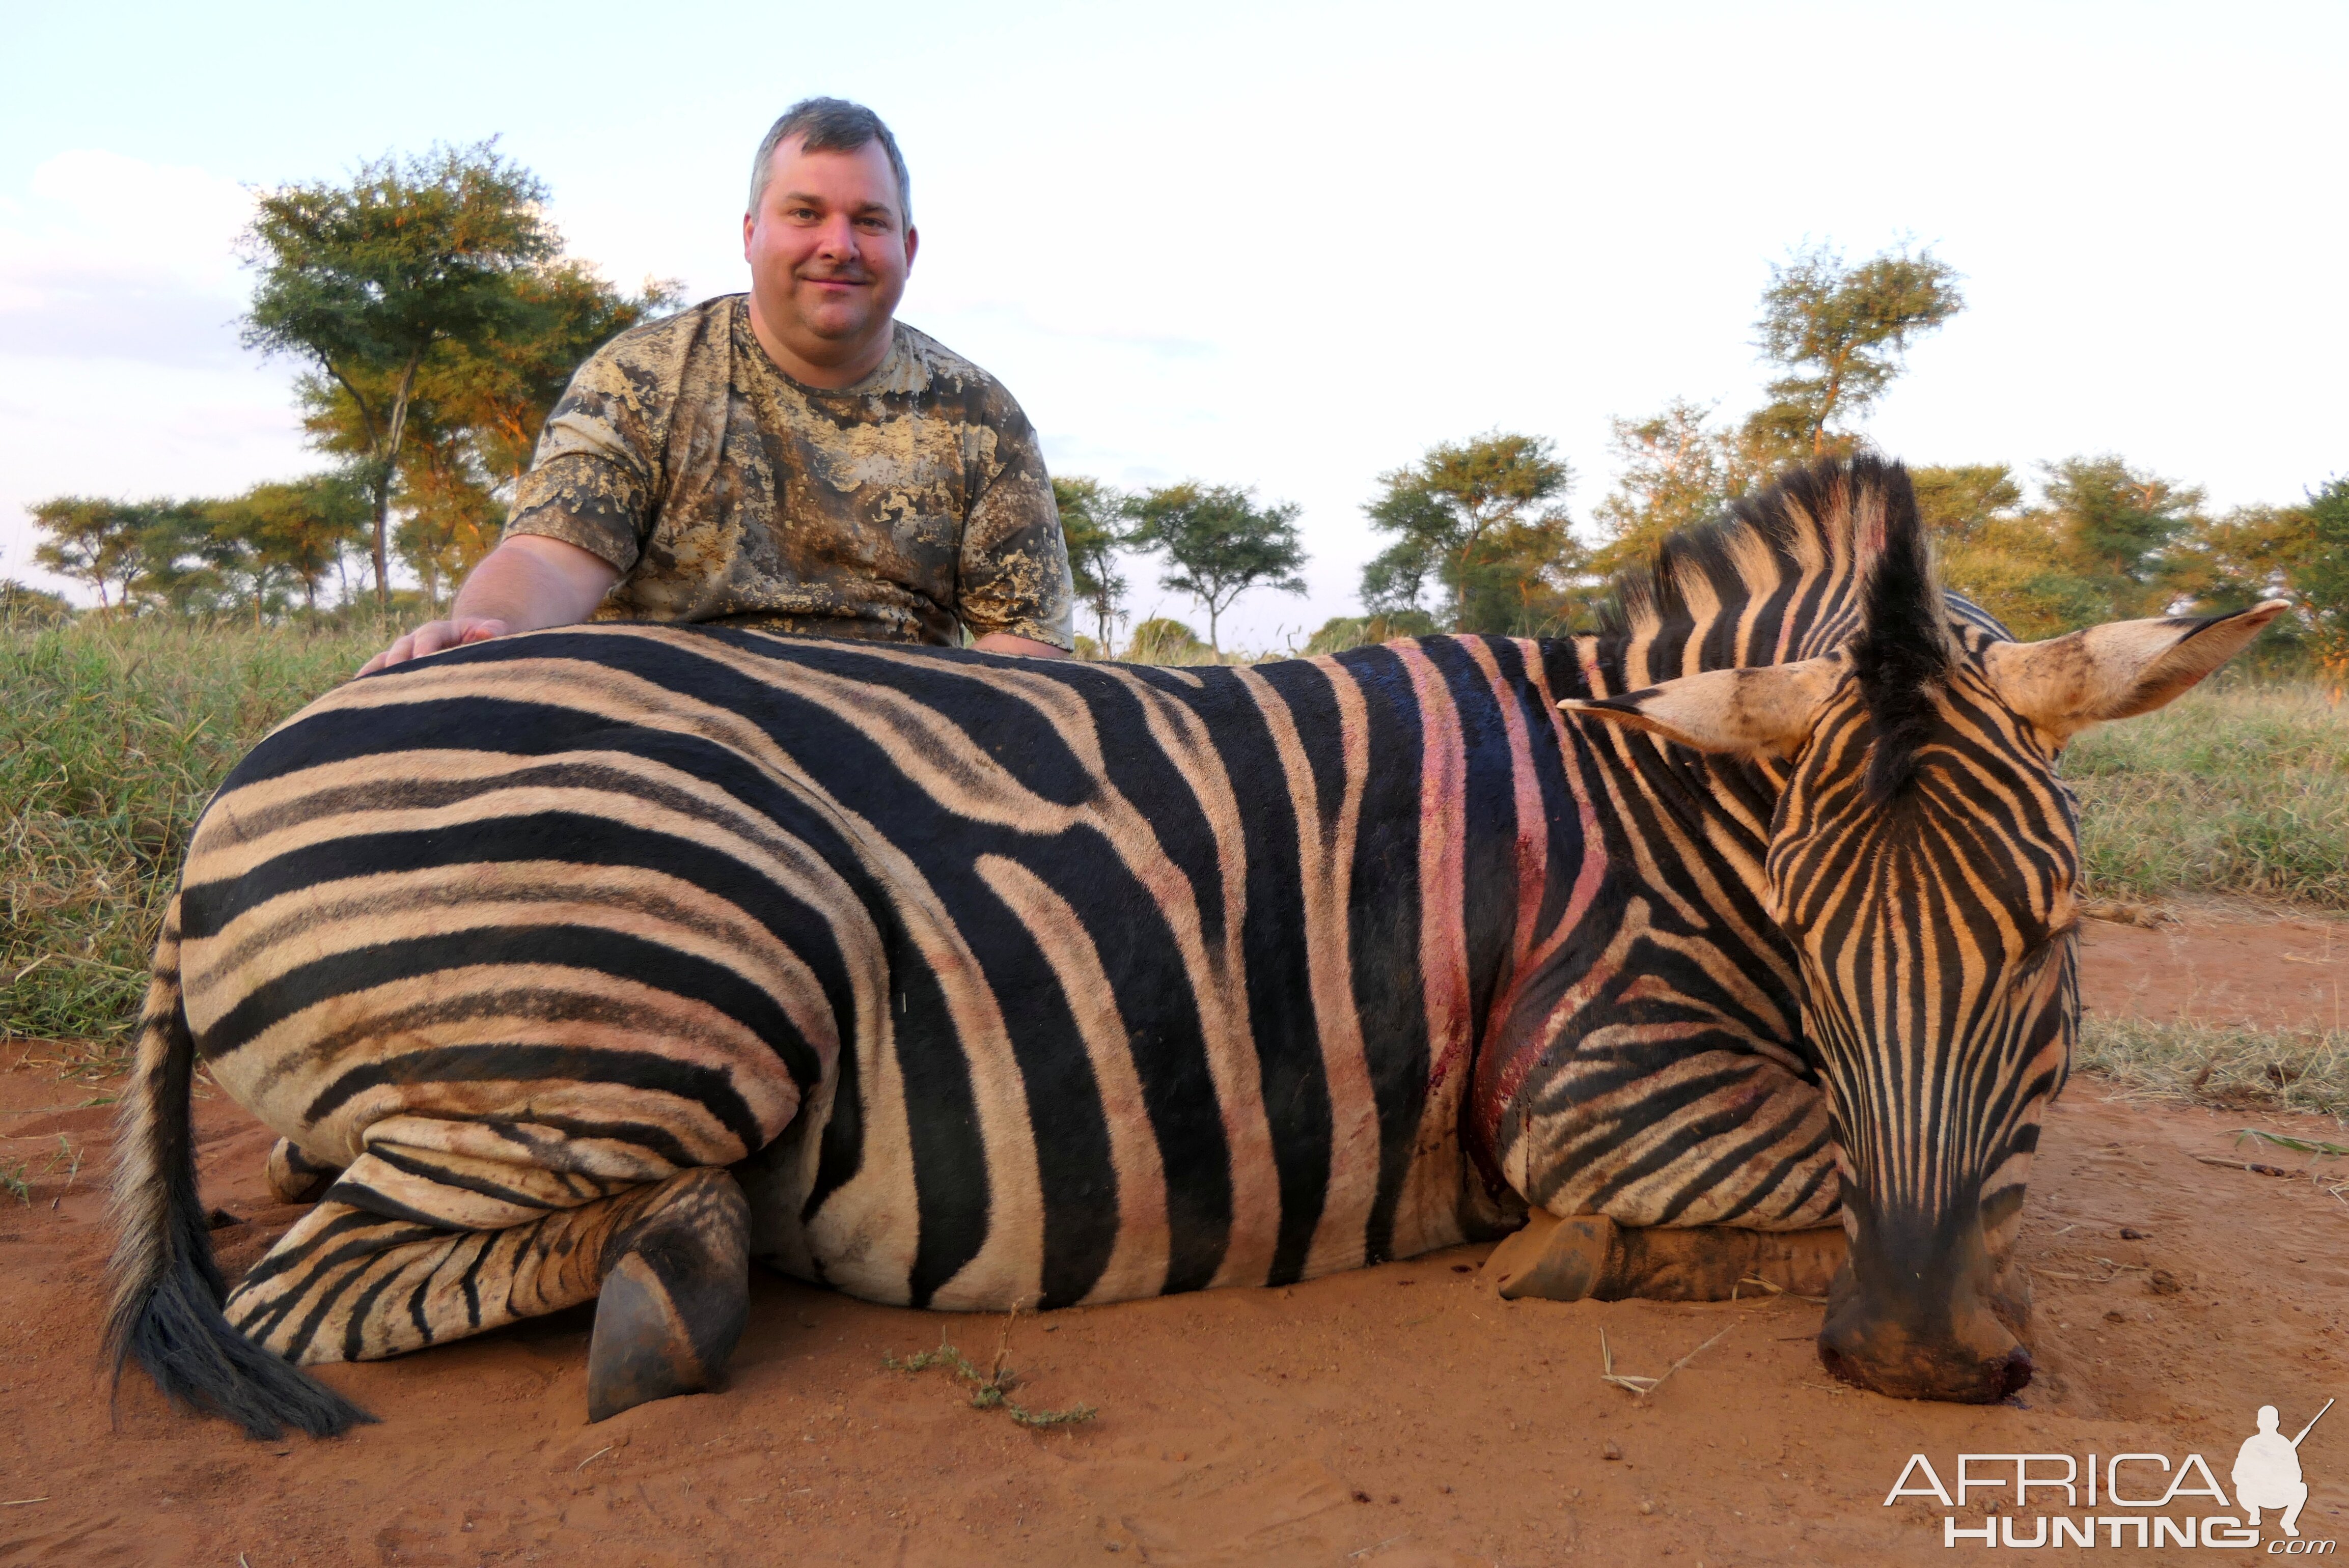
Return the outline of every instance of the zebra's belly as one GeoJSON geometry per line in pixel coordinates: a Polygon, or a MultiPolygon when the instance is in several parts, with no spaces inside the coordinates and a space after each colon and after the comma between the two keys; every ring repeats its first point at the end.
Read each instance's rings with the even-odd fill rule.
{"type": "MultiPolygon", "coordinates": [[[[1314,1190],[1320,1202],[1309,1219],[1296,1212],[1297,1181],[1249,1181],[1244,1161],[1231,1161],[1229,1214],[1206,1222],[1185,1210],[1183,1180],[1168,1181],[1163,1160],[1146,1156],[1147,1123],[1122,1126],[1116,1144],[1127,1157],[1087,1190],[1038,1203],[1018,1191],[964,1208],[959,1227],[925,1229],[925,1196],[903,1141],[877,1146],[868,1138],[857,1174],[808,1203],[822,1180],[822,1145],[834,1086],[825,1085],[799,1120],[763,1152],[733,1167],[750,1202],[752,1257],[779,1273],[879,1303],[976,1313],[1102,1304],[1205,1288],[1283,1284],[1506,1233],[1523,1220],[1513,1192],[1493,1197],[1468,1166],[1455,1136],[1456,1100],[1451,1093],[1433,1096],[1420,1144],[1383,1206],[1378,1160],[1334,1156],[1314,1190]],[[1310,1233],[1309,1244],[1283,1249],[1278,1236],[1310,1233]],[[942,1278],[935,1259],[967,1259],[942,1278]],[[1392,1237],[1374,1255],[1371,1234],[1392,1237]]],[[[1037,1142],[1050,1147],[1056,1130],[1048,1123],[1036,1127],[1037,1142]]]]}

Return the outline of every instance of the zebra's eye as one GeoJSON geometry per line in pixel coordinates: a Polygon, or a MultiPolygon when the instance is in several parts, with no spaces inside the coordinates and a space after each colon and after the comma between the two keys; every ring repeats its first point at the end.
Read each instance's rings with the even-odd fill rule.
{"type": "Polygon", "coordinates": [[[2076,916],[2052,928],[2022,954],[2011,972],[2009,981],[2010,988],[2021,989],[2032,983],[2049,961],[2062,951],[2064,944],[2076,929],[2076,916]]]}

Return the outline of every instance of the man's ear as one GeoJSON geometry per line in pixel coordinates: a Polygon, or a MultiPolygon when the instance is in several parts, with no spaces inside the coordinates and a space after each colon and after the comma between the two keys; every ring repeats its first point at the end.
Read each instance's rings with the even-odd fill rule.
{"type": "Polygon", "coordinates": [[[2109,623],[2041,642],[1992,644],[1983,655],[1987,676],[2007,707],[2061,741],[2098,722],[2131,717],[2157,709],[2189,689],[2249,644],[2263,628],[2290,607],[2286,601],[2271,600],[2234,614],[2199,618],[2158,618],[2109,623]]]}
{"type": "Polygon", "coordinates": [[[1652,733],[1667,740],[1704,752],[1789,757],[1810,737],[1819,708],[1843,675],[1846,663],[1839,654],[1790,664],[1716,671],[1678,678],[1613,698],[1562,701],[1557,706],[1565,712],[1588,715],[1652,733]]]}

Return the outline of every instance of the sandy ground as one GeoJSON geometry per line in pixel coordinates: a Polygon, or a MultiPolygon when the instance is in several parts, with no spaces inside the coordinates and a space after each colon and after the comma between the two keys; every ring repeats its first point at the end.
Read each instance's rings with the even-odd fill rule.
{"type": "MultiPolygon", "coordinates": [[[[0,1191],[0,1563],[401,1564],[1145,1563],[1201,1564],[1879,1563],[1947,1560],[1938,1502],[1883,1500],[1912,1451],[1951,1480],[1958,1452],[2202,1453],[2222,1482],[2260,1403],[2281,1406],[2288,1432],[2348,1385],[2343,1310],[2349,1205],[2312,1181],[2216,1168],[2246,1121],[2339,1140],[2331,1123],[2116,1102],[2096,1079],[2079,1080],[2049,1118],[2022,1248],[2037,1278],[2036,1381],[2006,1407],[1962,1408],[1895,1402],[1832,1385],[1812,1350],[1819,1309],[1795,1300],[1699,1305],[1501,1303],[1472,1247],[1276,1291],[1225,1291],[1020,1319],[1008,1347],[1030,1407],[1098,1406],[1092,1424],[1039,1434],[968,1404],[943,1372],[895,1373],[882,1363],[951,1338],[982,1363],[994,1357],[1003,1322],[874,1307],[763,1274],[728,1387],[585,1423],[586,1308],[394,1363],[330,1368],[326,1377],[383,1418],[339,1441],[262,1443],[171,1410],[134,1376],[110,1416],[95,1350],[110,1109],[81,1104],[114,1086],[59,1078],[56,1047],[0,1053],[0,1165],[27,1161],[29,1202],[0,1191]],[[1646,1399],[1600,1382],[1602,1330],[1619,1370],[1651,1375],[1722,1336],[1646,1399]]],[[[2328,1024],[2349,968],[2349,925],[2199,919],[2157,930],[2093,925],[2085,964],[2092,1006],[2328,1024]]],[[[241,1222],[215,1233],[233,1269],[249,1264],[300,1211],[272,1206],[260,1175],[268,1136],[222,1099],[199,1103],[205,1196],[241,1222]]],[[[2349,1410],[2320,1424],[2300,1449],[2313,1492],[2301,1526],[2311,1540],[2349,1535],[2349,1410]]],[[[2253,1562],[2254,1552],[2121,1548],[2133,1561],[2253,1562]]],[[[1980,1492],[1960,1523],[1984,1522],[1980,1492]]]]}

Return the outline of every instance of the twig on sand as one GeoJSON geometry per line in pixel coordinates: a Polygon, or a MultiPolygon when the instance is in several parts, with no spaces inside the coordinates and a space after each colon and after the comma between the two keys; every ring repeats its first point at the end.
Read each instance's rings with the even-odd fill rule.
{"type": "Polygon", "coordinates": [[[1738,1325],[1732,1323],[1673,1363],[1663,1374],[1653,1377],[1617,1373],[1614,1369],[1610,1349],[1602,1326],[1600,1330],[1603,1367],[1600,1380],[1623,1388],[1642,1398],[1651,1395],[1673,1374],[1688,1365],[1700,1354],[1731,1332],[1738,1325]]]}
{"type": "Polygon", "coordinates": [[[1005,1373],[1010,1338],[1020,1305],[1016,1299],[1007,1315],[999,1342],[998,1351],[991,1367],[988,1382],[998,1387],[1005,1386],[1005,1373]]]}
{"type": "Polygon", "coordinates": [[[2207,1165],[2271,1176],[2291,1178],[2300,1173],[2282,1167],[2261,1162],[2235,1160],[2205,1155],[2194,1155],[2193,1159],[2207,1165]]]}
{"type": "Polygon", "coordinates": [[[1732,1302],[1738,1300],[1738,1291],[1740,1287],[1750,1284],[1766,1291],[1773,1296],[1784,1296],[1816,1305],[1825,1305],[1826,1298],[1823,1296],[1813,1296],[1793,1292],[1756,1274],[1744,1276],[1733,1284],[1732,1302]]]}
{"type": "Polygon", "coordinates": [[[0,1501],[0,1507],[7,1507],[25,1506],[47,1501],[50,1499],[47,1495],[39,1497],[5,1501],[0,1501]]]}
{"type": "Polygon", "coordinates": [[[1381,1542],[1358,1549],[1346,1554],[1347,1560],[1350,1561],[1405,1539],[1410,1532],[1406,1532],[1381,1542]]]}
{"type": "Polygon", "coordinates": [[[2100,1285],[2111,1283],[2124,1274],[2134,1272],[2148,1272],[2150,1264],[2120,1264],[2108,1258],[2099,1257],[2093,1261],[2106,1265],[2110,1272],[2101,1277],[2092,1276],[2048,1268],[2035,1264],[2027,1265],[2033,1273],[2046,1277],[2100,1285]]]}

